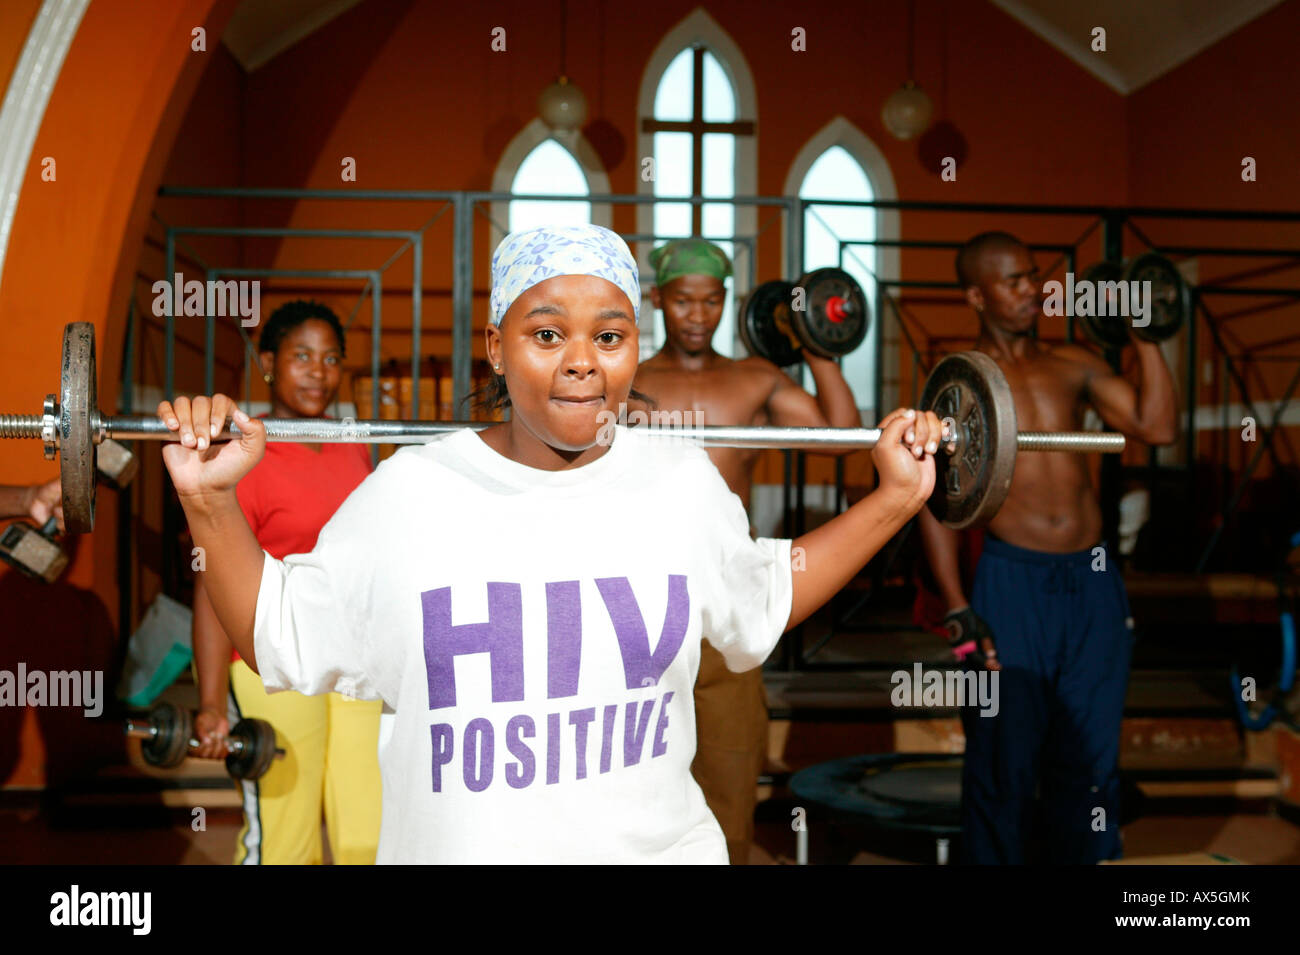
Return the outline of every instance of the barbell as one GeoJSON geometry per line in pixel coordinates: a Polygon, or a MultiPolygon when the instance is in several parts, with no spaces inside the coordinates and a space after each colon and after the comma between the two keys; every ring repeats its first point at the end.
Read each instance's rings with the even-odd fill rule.
{"type": "MultiPolygon", "coordinates": [[[[926,381],[920,407],[933,411],[950,426],[952,437],[936,457],[936,488],[928,503],[935,516],[950,527],[959,529],[986,522],[998,511],[1009,489],[1018,452],[1120,453],[1126,445],[1123,434],[1083,432],[1018,432],[1011,390],[994,359],[980,352],[957,352],[940,360],[926,381]]],[[[41,415],[0,415],[0,437],[42,439],[47,458],[59,455],[65,524],[69,533],[89,533],[94,524],[96,452],[99,444],[108,439],[179,441],[179,437],[154,415],[104,416],[97,409],[94,328],[90,323],[71,323],[64,328],[59,395],[47,395],[41,415]]],[[[879,428],[735,427],[705,425],[656,428],[655,433],[712,447],[822,451],[874,448],[882,436],[879,428]]],[[[491,422],[449,422],[262,418],[269,441],[326,443],[413,444],[462,429],[484,430],[491,422]]],[[[230,422],[215,441],[237,439],[240,431],[230,422]]]]}

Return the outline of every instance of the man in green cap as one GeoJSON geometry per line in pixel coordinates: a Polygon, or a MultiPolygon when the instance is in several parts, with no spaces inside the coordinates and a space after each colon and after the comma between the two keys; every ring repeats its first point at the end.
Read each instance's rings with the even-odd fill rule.
{"type": "MultiPolygon", "coordinates": [[[[760,426],[861,427],[854,397],[836,362],[804,352],[804,357],[817,385],[817,398],[810,396],[774,364],[756,355],[736,361],[714,351],[711,342],[722,315],[732,263],[719,247],[700,238],[673,241],[652,251],[650,260],[657,276],[651,303],[664,314],[666,341],[662,350],[639,366],[634,388],[657,401],[656,411],[690,413],[693,423],[707,425],[760,426]]],[[[691,769],[725,835],[732,865],[749,862],[758,782],[767,748],[768,718],[761,668],[734,674],[726,668],[722,655],[705,641],[696,686],[697,752],[691,769]]],[[[730,489],[749,507],[753,472],[759,451],[746,449],[712,448],[707,451],[730,489]]]]}

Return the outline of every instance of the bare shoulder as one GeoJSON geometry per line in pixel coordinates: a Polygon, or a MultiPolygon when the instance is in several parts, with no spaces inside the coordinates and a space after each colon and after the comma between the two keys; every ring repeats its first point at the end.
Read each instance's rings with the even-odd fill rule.
{"type": "Polygon", "coordinates": [[[792,383],[782,370],[771,361],[756,355],[752,355],[744,358],[733,360],[731,365],[735,372],[750,379],[763,381],[769,383],[774,387],[783,381],[792,383]]]}
{"type": "Polygon", "coordinates": [[[637,367],[637,376],[647,376],[659,374],[666,370],[666,363],[662,352],[658,352],[649,358],[639,363],[637,367]]]}
{"type": "Polygon", "coordinates": [[[1049,354],[1052,358],[1070,365],[1077,366],[1086,372],[1112,374],[1113,370],[1107,362],[1099,355],[1086,347],[1072,343],[1061,343],[1050,347],[1049,354]]]}

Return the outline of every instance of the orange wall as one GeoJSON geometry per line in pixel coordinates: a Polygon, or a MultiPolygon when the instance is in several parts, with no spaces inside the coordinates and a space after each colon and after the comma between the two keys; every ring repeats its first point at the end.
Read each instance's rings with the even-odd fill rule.
{"type": "MultiPolygon", "coordinates": [[[[1300,209],[1300,180],[1295,173],[1295,158],[1300,152],[1300,125],[1295,122],[1293,105],[1300,94],[1300,81],[1293,68],[1293,38],[1300,29],[1300,4],[1293,0],[1260,17],[1170,74],[1141,89],[1130,99],[1128,123],[1133,145],[1128,164],[1134,193],[1146,205],[1186,204],[1193,197],[1198,205],[1267,211],[1300,209]],[[1253,157],[1258,164],[1255,182],[1242,181],[1242,158],[1253,157]],[[1194,104],[1197,123],[1186,122],[1189,104],[1194,104]]],[[[1220,245],[1296,246],[1296,224],[1160,223],[1152,225],[1153,240],[1172,244],[1198,241],[1220,245]]],[[[1228,320],[1228,337],[1247,345],[1276,339],[1289,331],[1300,333],[1296,309],[1228,320]]],[[[1278,264],[1279,260],[1208,258],[1200,263],[1206,279],[1278,264]]],[[[1295,285],[1298,271],[1294,268],[1257,277],[1255,285],[1295,285]]],[[[1217,314],[1261,303],[1219,298],[1206,303],[1217,314]]],[[[1283,351],[1300,353],[1299,344],[1283,351]]]]}
{"type": "MultiPolygon", "coordinates": [[[[1300,85],[1294,69],[1294,38],[1300,30],[1300,4],[1291,0],[1253,21],[1177,69],[1136,92],[1128,101],[1129,171],[1133,201],[1148,205],[1191,205],[1269,211],[1300,209],[1300,187],[1294,158],[1300,153],[1300,128],[1294,116],[1300,85]],[[1257,180],[1242,181],[1242,158],[1256,159],[1257,180]]],[[[1205,299],[1231,352],[1294,337],[1294,341],[1258,351],[1259,356],[1300,355],[1300,310],[1295,302],[1281,309],[1259,310],[1278,299],[1209,296],[1205,299]]],[[[1300,247],[1300,223],[1154,222],[1141,224],[1156,244],[1281,247],[1300,247]]],[[[1283,259],[1204,257],[1198,263],[1202,282],[1255,272],[1238,284],[1296,288],[1300,275],[1299,263],[1283,259]]],[[[1265,423],[1297,368],[1295,362],[1245,361],[1241,367],[1265,423]]],[[[1202,323],[1198,342],[1199,356],[1213,363],[1208,381],[1202,377],[1198,400],[1205,405],[1221,403],[1224,384],[1213,344],[1202,323]]],[[[1202,455],[1225,449],[1238,468],[1256,451],[1233,431],[1202,434],[1202,455]]],[[[1280,437],[1285,459],[1296,461],[1300,430],[1286,427],[1280,437]]],[[[1273,469],[1267,457],[1257,476],[1268,476],[1273,469]]]]}
{"type": "MultiPolygon", "coordinates": [[[[205,185],[238,183],[241,175],[243,149],[237,123],[245,78],[242,69],[224,46],[216,44],[185,112],[160,181],[205,185]]],[[[155,217],[148,224],[147,238],[138,248],[133,290],[138,325],[133,358],[135,382],[161,388],[165,364],[165,320],[152,314],[153,283],[165,274],[165,230],[158,220],[231,227],[242,222],[242,204],[235,200],[205,201],[174,199],[153,202],[155,217]]],[[[176,553],[176,560],[189,553],[188,540],[165,539],[163,529],[164,471],[160,454],[147,451],[141,455],[134,496],[136,548],[130,605],[138,615],[163,588],[162,575],[167,547],[176,553]]],[[[205,320],[183,317],[176,322],[175,362],[177,379],[192,389],[202,387],[204,371],[205,320]]],[[[217,391],[237,393],[243,373],[241,342],[232,322],[217,323],[217,362],[213,371],[217,391]]],[[[243,263],[242,243],[234,239],[206,239],[201,255],[205,261],[235,265],[243,263]]],[[[196,238],[184,237],[178,240],[175,265],[187,278],[203,278],[202,266],[191,254],[196,238]]],[[[147,404],[132,410],[142,413],[154,410],[147,404]]]]}
{"type": "MultiPolygon", "coordinates": [[[[36,411],[43,395],[58,389],[57,361],[64,322],[93,321],[98,331],[101,402],[112,408],[125,308],[136,250],[144,234],[154,191],[177,126],[205,63],[190,47],[190,30],[199,25],[218,37],[234,0],[111,0],[90,5],[70,49],[38,134],[11,234],[0,297],[8,341],[22,343],[22,349],[7,349],[0,384],[0,407],[36,411]],[[57,161],[57,180],[43,183],[39,159],[50,155],[57,161]]],[[[31,641],[4,640],[5,668],[22,659],[29,668],[58,668],[74,657],[85,667],[109,668],[116,653],[110,628],[117,611],[114,562],[115,510],[112,493],[100,492],[96,534],[67,543],[76,556],[60,584],[36,592],[12,571],[0,576],[7,634],[40,635],[31,641]]],[[[0,779],[34,785],[58,774],[60,763],[46,759],[25,709],[7,711],[0,723],[0,779]],[[20,759],[16,739],[26,733],[20,759]]],[[[0,445],[0,472],[12,483],[40,480],[55,472],[33,443],[0,445]]],[[[48,750],[57,757],[80,750],[77,730],[86,723],[78,718],[69,728],[53,720],[43,729],[48,750]]]]}
{"type": "Polygon", "coordinates": [[[9,82],[29,32],[41,5],[40,0],[12,0],[0,5],[0,82],[0,88],[6,88],[9,82]]]}

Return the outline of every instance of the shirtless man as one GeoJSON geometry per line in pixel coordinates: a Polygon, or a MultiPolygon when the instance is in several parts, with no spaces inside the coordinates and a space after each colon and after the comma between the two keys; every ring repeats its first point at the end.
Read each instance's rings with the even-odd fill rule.
{"type": "MultiPolygon", "coordinates": [[[[757,356],[735,361],[715,352],[710,343],[720,320],[726,295],[724,280],[732,274],[731,263],[719,247],[701,239],[683,239],[656,248],[650,258],[657,277],[651,296],[653,305],[664,313],[666,336],[664,348],[639,366],[634,388],[657,401],[656,411],[692,412],[693,423],[706,425],[860,427],[860,417],[852,394],[835,361],[803,353],[818,388],[815,400],[772,363],[757,356]]],[[[722,655],[704,642],[696,687],[697,753],[691,769],[725,835],[731,864],[747,864],[752,840],[757,781],[766,751],[768,718],[761,668],[734,674],[725,667],[722,655]]],[[[748,508],[757,450],[715,448],[707,450],[726,483],[748,508]]]]}
{"type": "MultiPolygon", "coordinates": [[[[1120,857],[1118,748],[1133,633],[1123,582],[1102,541],[1102,516],[1086,457],[1072,453],[1041,453],[1018,456],[1009,496],[988,528],[970,599],[963,591],[957,560],[957,534],[921,510],[923,546],[949,613],[946,620],[955,644],[976,643],[966,665],[999,670],[999,710],[990,718],[969,705],[963,709],[966,744],[962,793],[963,859],[972,863],[1023,864],[1038,791],[1042,803],[1046,860],[1055,863],[1090,863],[1120,857]]],[[[1177,434],[1173,381],[1156,344],[1133,340],[1141,380],[1137,389],[1092,352],[1078,345],[1041,343],[1034,335],[1041,311],[1041,285],[1029,250],[1013,236],[993,231],[973,238],[959,251],[955,267],[967,301],[978,313],[981,329],[975,348],[996,360],[1010,385],[1020,430],[1079,431],[1088,405],[1113,429],[1150,445],[1172,444],[1177,434]]]]}

